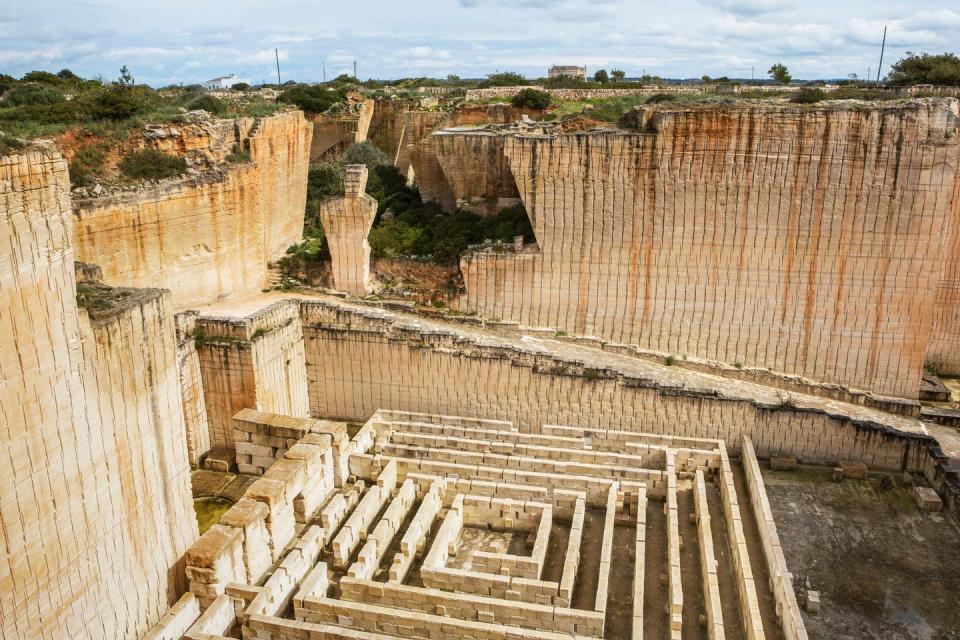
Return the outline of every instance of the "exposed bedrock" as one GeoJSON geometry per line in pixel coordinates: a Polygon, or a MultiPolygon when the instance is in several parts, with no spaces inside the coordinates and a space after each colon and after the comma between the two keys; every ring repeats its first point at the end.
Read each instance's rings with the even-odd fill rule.
{"type": "MultiPolygon", "coordinates": [[[[79,200],[73,203],[74,242],[79,260],[100,265],[106,283],[135,287],[154,286],[171,289],[174,304],[179,307],[258,292],[265,286],[268,261],[277,258],[302,235],[311,128],[301,112],[288,112],[267,118],[236,121],[234,142],[250,152],[251,162],[233,165],[218,165],[192,177],[162,181],[151,186],[108,197],[79,200]]],[[[207,154],[211,162],[222,161],[223,136],[205,134],[195,141],[191,132],[196,128],[186,128],[169,132],[151,145],[170,151],[185,147],[197,152],[207,142],[216,143],[207,154]]]]}
{"type": "Polygon", "coordinates": [[[0,477],[0,539],[0,636],[7,638],[137,638],[142,636],[184,589],[182,555],[198,534],[193,513],[170,295],[158,289],[113,289],[95,282],[95,268],[81,270],[87,279],[79,289],[75,280],[70,192],[66,161],[51,147],[43,146],[0,158],[0,389],[2,473],[0,477]]]}
{"type": "Polygon", "coordinates": [[[308,117],[313,129],[310,151],[310,163],[334,160],[353,144],[367,141],[375,106],[373,99],[359,100],[351,100],[347,104],[347,113],[329,114],[312,114],[308,117]]]}
{"type": "MultiPolygon", "coordinates": [[[[547,136],[508,135],[504,141],[504,152],[531,220],[540,251],[511,254],[485,252],[466,255],[461,263],[467,289],[460,306],[481,314],[642,347],[658,352],[760,368],[894,397],[916,399],[931,332],[954,190],[957,161],[957,101],[937,99],[882,105],[839,103],[813,107],[779,105],[637,111],[639,133],[619,131],[547,136]]],[[[459,145],[485,133],[463,132],[441,137],[459,145]]]]}

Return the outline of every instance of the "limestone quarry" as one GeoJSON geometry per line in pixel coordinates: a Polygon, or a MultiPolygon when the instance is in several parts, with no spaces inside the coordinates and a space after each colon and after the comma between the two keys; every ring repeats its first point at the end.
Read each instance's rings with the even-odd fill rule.
{"type": "MultiPolygon", "coordinates": [[[[117,155],[152,149],[184,160],[186,171],[174,177],[115,185],[71,186],[73,151],[62,140],[37,139],[0,157],[0,525],[0,635],[4,638],[103,638],[288,640],[690,638],[954,638],[960,633],[960,306],[960,101],[947,97],[792,103],[780,98],[644,104],[606,125],[584,113],[563,120],[527,107],[488,102],[521,89],[498,86],[453,98],[356,94],[322,114],[285,106],[265,115],[187,119],[142,127],[123,141],[117,155]],[[470,243],[447,268],[456,276],[415,298],[397,296],[374,261],[378,230],[412,218],[403,197],[442,220],[495,220],[502,210],[521,211],[528,235],[470,243]],[[325,281],[297,282],[282,266],[311,239],[323,237],[325,281]],[[319,198],[309,234],[312,172],[319,162],[340,171],[337,192],[319,198]],[[360,142],[387,159],[381,164],[349,164],[340,159],[360,142]],[[377,201],[391,179],[398,190],[377,201]]],[[[427,272],[427,257],[391,256],[394,271],[427,272]]]]}

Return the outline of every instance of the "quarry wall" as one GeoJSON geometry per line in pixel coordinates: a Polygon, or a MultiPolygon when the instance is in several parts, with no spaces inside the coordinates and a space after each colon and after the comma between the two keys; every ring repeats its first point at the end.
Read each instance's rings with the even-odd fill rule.
{"type": "MultiPolygon", "coordinates": [[[[505,253],[488,251],[468,254],[460,261],[467,290],[460,307],[480,314],[641,347],[662,353],[757,367],[893,397],[916,399],[933,321],[933,303],[940,278],[942,239],[948,227],[957,158],[957,102],[931,99],[892,106],[751,106],[634,112],[643,133],[606,132],[553,136],[508,136],[503,147],[532,223],[539,250],[505,253]]],[[[475,133],[457,132],[465,148],[475,133]]]]}
{"type": "Polygon", "coordinates": [[[795,455],[810,463],[834,464],[841,459],[862,460],[872,467],[898,469],[905,463],[916,469],[924,468],[928,457],[918,421],[851,405],[678,369],[646,364],[633,358],[604,355],[597,350],[529,340],[510,340],[470,329],[438,324],[381,311],[320,302],[301,301],[311,413],[342,420],[358,420],[371,414],[373,405],[414,412],[428,406],[446,415],[485,416],[515,422],[523,432],[537,432],[544,423],[723,439],[735,450],[742,434],[751,437],[760,455],[795,455]]]}
{"type": "Polygon", "coordinates": [[[942,267],[935,302],[932,334],[927,356],[927,364],[940,374],[960,375],[960,171],[955,179],[951,213],[942,256],[942,267]]]}
{"type": "MultiPolygon", "coordinates": [[[[628,88],[547,88],[540,86],[532,86],[493,87],[467,90],[465,100],[470,101],[511,98],[524,89],[529,88],[549,93],[555,100],[580,101],[596,98],[608,98],[662,94],[682,95],[713,94],[731,94],[777,92],[793,93],[802,89],[802,85],[742,85],[707,83],[703,84],[680,84],[640,85],[628,88]]],[[[918,93],[948,97],[960,97],[960,87],[910,86],[912,87],[884,87],[892,96],[915,97],[918,93]]],[[[837,85],[823,85],[820,89],[828,93],[843,87],[837,85]]]]}
{"type": "MultiPolygon", "coordinates": [[[[169,180],[109,197],[80,199],[74,203],[74,242],[79,260],[100,265],[107,283],[136,287],[153,286],[171,289],[175,306],[182,307],[260,291],[265,286],[268,261],[277,258],[302,235],[311,129],[300,112],[288,112],[267,118],[238,122],[236,131],[247,130],[246,138],[235,140],[249,151],[253,161],[238,165],[220,165],[183,179],[169,180]]],[[[205,132],[197,141],[188,135],[164,136],[164,147],[188,146],[194,149],[222,137],[205,132]]],[[[219,141],[209,155],[215,161],[224,143],[219,141]]]]}
{"type": "Polygon", "coordinates": [[[368,99],[350,103],[353,112],[343,115],[310,114],[308,118],[313,127],[313,131],[310,152],[310,162],[315,163],[335,159],[354,143],[367,141],[375,106],[374,100],[368,99]]]}
{"type": "Polygon", "coordinates": [[[239,411],[246,408],[279,413],[296,417],[307,417],[309,413],[303,337],[297,302],[280,302],[245,318],[200,317],[196,319],[193,335],[199,360],[209,432],[209,448],[234,449],[232,418],[239,411]]]}
{"type": "Polygon", "coordinates": [[[71,230],[70,195],[66,161],[51,147],[33,147],[19,154],[0,158],[0,375],[0,409],[5,427],[0,435],[5,472],[0,480],[0,518],[4,553],[0,555],[0,636],[26,638],[138,638],[155,623],[184,588],[182,555],[198,534],[193,513],[170,298],[159,290],[118,290],[109,305],[102,303],[89,312],[78,309],[71,230]]]}

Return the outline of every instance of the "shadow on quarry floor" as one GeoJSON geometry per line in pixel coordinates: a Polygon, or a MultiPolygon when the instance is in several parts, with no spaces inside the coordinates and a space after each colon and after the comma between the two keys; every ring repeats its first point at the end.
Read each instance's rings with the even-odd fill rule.
{"type": "Polygon", "coordinates": [[[891,640],[960,640],[960,527],[944,515],[919,512],[898,477],[892,488],[882,488],[880,478],[832,482],[829,468],[803,467],[794,472],[764,470],[764,479],[788,565],[800,587],[808,578],[813,589],[821,591],[822,609],[818,616],[802,613],[811,638],[891,640]]]}

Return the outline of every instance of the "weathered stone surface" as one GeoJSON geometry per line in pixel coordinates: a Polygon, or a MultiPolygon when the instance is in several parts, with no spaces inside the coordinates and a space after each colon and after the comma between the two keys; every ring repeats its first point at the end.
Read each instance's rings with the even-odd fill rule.
{"type": "MultiPolygon", "coordinates": [[[[639,113],[643,133],[605,132],[556,136],[512,136],[505,141],[505,151],[533,225],[540,253],[475,253],[461,261],[467,292],[460,306],[482,314],[648,348],[666,354],[689,355],[720,362],[744,364],[900,398],[916,398],[932,325],[944,229],[949,219],[957,159],[957,103],[938,99],[881,106],[847,103],[805,108],[765,103],[733,108],[665,109],[639,113]]],[[[458,133],[466,145],[472,133],[458,133]]]]}
{"type": "MultiPolygon", "coordinates": [[[[233,141],[248,147],[253,163],[210,168],[200,176],[162,181],[148,188],[129,191],[119,195],[74,202],[74,241],[79,259],[100,265],[106,283],[140,287],[151,286],[171,289],[175,306],[179,307],[258,292],[265,287],[268,261],[281,256],[302,234],[311,128],[300,112],[289,112],[264,119],[238,119],[236,127],[248,131],[247,138],[233,141]]],[[[209,137],[192,138],[185,130],[175,146],[193,149],[212,143],[209,137]]],[[[214,161],[223,153],[216,149],[209,153],[214,161]]]]}
{"type": "Polygon", "coordinates": [[[78,311],[74,275],[69,186],[66,161],[49,147],[35,148],[0,158],[0,343],[0,414],[0,443],[5,471],[0,476],[0,510],[4,553],[0,554],[0,636],[14,638],[66,637],[133,638],[141,637],[185,588],[182,555],[198,533],[192,504],[170,295],[157,290],[114,296],[110,307],[78,311]]]}
{"type": "Polygon", "coordinates": [[[365,192],[369,170],[363,165],[347,165],[344,178],[344,196],[325,200],[321,205],[320,214],[333,262],[332,277],[334,288],[359,296],[370,294],[370,247],[367,236],[376,216],[377,202],[365,192]]]}

